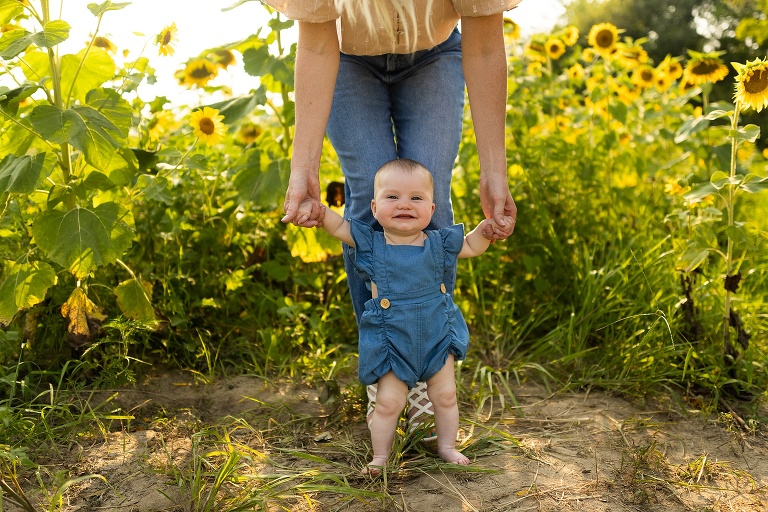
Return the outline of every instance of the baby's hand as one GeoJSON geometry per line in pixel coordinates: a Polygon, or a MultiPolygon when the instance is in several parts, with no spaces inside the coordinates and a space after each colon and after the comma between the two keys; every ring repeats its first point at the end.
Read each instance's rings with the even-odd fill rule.
{"type": "Polygon", "coordinates": [[[493,229],[494,224],[492,219],[485,219],[477,226],[484,238],[485,238],[491,241],[495,241],[494,232],[494,227],[493,229]]]}

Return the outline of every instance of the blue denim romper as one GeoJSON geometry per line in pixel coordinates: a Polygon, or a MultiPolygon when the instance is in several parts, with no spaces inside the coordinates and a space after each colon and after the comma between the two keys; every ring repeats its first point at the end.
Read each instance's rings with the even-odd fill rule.
{"type": "Polygon", "coordinates": [[[463,225],[455,225],[438,230],[425,230],[427,237],[423,246],[387,245],[382,232],[373,230],[368,224],[352,219],[351,232],[356,248],[356,265],[377,285],[378,297],[367,301],[360,321],[359,334],[359,380],[364,385],[375,384],[381,376],[391,371],[410,388],[433,377],[445,364],[449,353],[454,355],[455,360],[464,360],[468,348],[469,332],[462,315],[442,281],[445,268],[455,265],[464,240],[463,225]]]}

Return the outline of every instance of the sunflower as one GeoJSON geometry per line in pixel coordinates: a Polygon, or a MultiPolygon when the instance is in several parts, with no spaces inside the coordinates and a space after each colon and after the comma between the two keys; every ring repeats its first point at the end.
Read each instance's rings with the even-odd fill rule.
{"type": "Polygon", "coordinates": [[[200,110],[195,110],[190,116],[189,123],[193,130],[193,135],[206,145],[212,145],[217,143],[223,138],[226,129],[225,125],[221,122],[224,116],[219,114],[219,110],[208,107],[205,107],[200,110]]]}
{"type": "Polygon", "coordinates": [[[166,110],[159,110],[149,122],[147,126],[147,132],[150,140],[155,141],[159,140],[161,136],[172,129],[176,121],[174,114],[170,111],[166,110]]]}
{"type": "Polygon", "coordinates": [[[633,83],[643,88],[649,88],[654,86],[656,79],[656,73],[654,68],[646,64],[638,67],[632,72],[632,83],[633,83]]]}
{"type": "Polygon", "coordinates": [[[728,75],[728,70],[719,57],[726,52],[716,52],[702,53],[689,50],[688,53],[690,58],[684,70],[683,75],[685,81],[694,85],[697,85],[709,82],[714,83],[720,81],[728,75]]]}
{"type": "Polygon", "coordinates": [[[731,63],[738,73],[736,80],[734,98],[736,102],[740,103],[745,107],[751,107],[757,112],[768,106],[768,58],[763,60],[756,58],[753,62],[748,62],[744,65],[737,63],[731,63]]]}
{"type": "Polygon", "coordinates": [[[237,61],[233,52],[227,49],[218,49],[213,52],[212,56],[215,63],[223,69],[227,69],[231,65],[232,65],[237,61]]]}
{"type": "Polygon", "coordinates": [[[543,64],[539,61],[533,61],[528,64],[527,69],[527,74],[540,77],[543,73],[543,64]]]}
{"type": "Polygon", "coordinates": [[[615,57],[626,69],[631,70],[648,63],[648,54],[642,47],[640,41],[630,42],[620,43],[617,46],[615,57]]]}
{"type": "Polygon", "coordinates": [[[577,63],[570,67],[566,71],[569,79],[577,81],[584,79],[585,72],[584,67],[577,63]]]}
{"type": "Polygon", "coordinates": [[[503,21],[504,33],[510,37],[515,40],[519,39],[521,35],[520,25],[515,22],[509,18],[505,17],[503,21]]]}
{"type": "Polygon", "coordinates": [[[560,39],[554,38],[549,38],[545,43],[545,50],[548,57],[554,60],[558,59],[565,53],[566,47],[564,43],[560,39]]]}
{"type": "Polygon", "coordinates": [[[102,48],[110,53],[114,54],[117,50],[117,46],[105,37],[98,36],[93,39],[93,46],[95,47],[102,48]]]}
{"type": "Polygon", "coordinates": [[[523,52],[526,57],[533,61],[544,63],[546,62],[546,45],[544,41],[540,41],[538,38],[534,38],[525,46],[523,52]]]}
{"type": "Polygon", "coordinates": [[[605,57],[609,57],[615,49],[618,41],[618,36],[620,32],[617,27],[610,23],[600,23],[592,27],[588,36],[588,43],[598,52],[605,57]]]}
{"type": "Polygon", "coordinates": [[[172,56],[175,50],[173,44],[178,41],[176,36],[178,31],[174,21],[171,25],[167,26],[156,36],[155,43],[159,47],[158,54],[165,56],[172,56]]]}
{"type": "Polygon", "coordinates": [[[681,77],[683,73],[683,69],[677,58],[674,58],[669,55],[667,55],[663,61],[657,66],[657,70],[669,76],[672,81],[673,81],[681,77]]]}
{"type": "Polygon", "coordinates": [[[244,123],[239,129],[237,135],[238,141],[246,145],[250,144],[256,141],[262,133],[261,129],[258,125],[251,123],[244,123]]]}
{"type": "Polygon", "coordinates": [[[663,92],[669,89],[673,82],[673,78],[667,73],[658,69],[656,71],[655,86],[658,91],[663,92]]]}
{"type": "Polygon", "coordinates": [[[579,32],[578,28],[572,25],[569,25],[562,30],[560,37],[566,46],[571,46],[575,45],[578,40],[579,36],[579,32]]]}
{"type": "Polygon", "coordinates": [[[209,81],[217,76],[218,72],[217,66],[212,62],[206,59],[195,59],[187,64],[183,72],[181,82],[186,85],[197,85],[201,87],[206,85],[209,81]]]}
{"type": "Polygon", "coordinates": [[[597,57],[597,52],[591,48],[586,48],[582,50],[581,55],[581,60],[588,64],[593,62],[597,57]]]}

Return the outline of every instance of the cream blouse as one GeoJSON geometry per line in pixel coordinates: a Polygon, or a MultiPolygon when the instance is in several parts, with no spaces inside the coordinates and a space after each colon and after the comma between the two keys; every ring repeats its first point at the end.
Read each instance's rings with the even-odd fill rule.
{"type": "Polygon", "coordinates": [[[430,48],[446,40],[462,16],[473,17],[497,14],[515,7],[522,0],[434,0],[431,7],[431,30],[426,30],[426,0],[415,0],[418,35],[415,47],[407,41],[394,8],[390,10],[393,21],[394,33],[390,33],[381,25],[375,34],[370,32],[362,16],[358,16],[355,23],[350,22],[349,18],[337,10],[334,0],[261,0],[290,19],[298,21],[317,23],[337,20],[341,52],[353,55],[379,55],[389,53],[403,54],[430,48]]]}

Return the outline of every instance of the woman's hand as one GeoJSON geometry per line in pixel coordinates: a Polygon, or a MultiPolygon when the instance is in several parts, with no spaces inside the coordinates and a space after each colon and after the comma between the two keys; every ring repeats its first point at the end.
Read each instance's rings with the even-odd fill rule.
{"type": "Polygon", "coordinates": [[[321,227],[324,214],[324,206],[320,199],[319,177],[314,173],[298,171],[292,171],[289,182],[284,205],[285,216],[280,220],[285,223],[291,223],[300,227],[321,227]]]}
{"type": "Polygon", "coordinates": [[[493,240],[504,240],[512,234],[516,225],[517,208],[509,190],[506,173],[484,174],[481,170],[480,185],[480,195],[482,208],[486,218],[491,220],[493,224],[493,240]]]}

